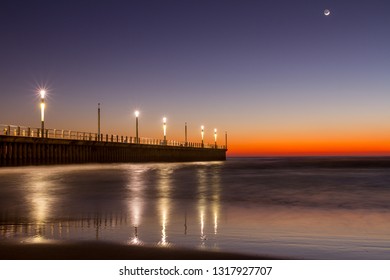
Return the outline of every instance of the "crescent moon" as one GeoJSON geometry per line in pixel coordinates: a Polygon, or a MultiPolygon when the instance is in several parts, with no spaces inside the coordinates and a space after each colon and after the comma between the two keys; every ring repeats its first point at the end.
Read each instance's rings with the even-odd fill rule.
{"type": "Polygon", "coordinates": [[[325,9],[324,12],[324,13],[325,16],[329,16],[330,14],[330,10],[329,9],[325,9]]]}

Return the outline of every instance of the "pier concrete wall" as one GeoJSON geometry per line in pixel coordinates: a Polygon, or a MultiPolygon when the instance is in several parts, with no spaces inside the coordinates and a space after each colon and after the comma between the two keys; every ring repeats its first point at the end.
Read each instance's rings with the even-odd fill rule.
{"type": "Polygon", "coordinates": [[[103,163],[126,162],[177,162],[200,161],[219,161],[226,160],[226,149],[204,148],[195,147],[175,146],[154,145],[113,142],[87,141],[82,140],[56,139],[32,137],[10,136],[0,136],[0,166],[12,166],[35,165],[85,163],[103,163]]]}

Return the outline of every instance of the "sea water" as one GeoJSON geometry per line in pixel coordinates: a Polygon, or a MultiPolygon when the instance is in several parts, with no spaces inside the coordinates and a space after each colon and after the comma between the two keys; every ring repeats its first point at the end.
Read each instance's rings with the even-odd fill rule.
{"type": "Polygon", "coordinates": [[[304,259],[390,259],[390,158],[230,158],[225,162],[164,163],[93,164],[0,168],[0,242],[16,242],[37,243],[65,241],[105,241],[138,246],[174,247],[304,259]]]}

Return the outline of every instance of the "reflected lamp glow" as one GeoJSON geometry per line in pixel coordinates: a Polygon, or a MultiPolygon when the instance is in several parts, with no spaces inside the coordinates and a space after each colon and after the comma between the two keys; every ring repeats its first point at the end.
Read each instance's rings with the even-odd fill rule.
{"type": "Polygon", "coordinates": [[[218,215],[215,211],[214,216],[214,234],[217,235],[218,229],[218,215]]]}
{"type": "Polygon", "coordinates": [[[201,229],[200,238],[203,243],[206,239],[206,235],[204,233],[204,223],[205,225],[204,216],[204,211],[201,211],[200,216],[200,223],[201,229]]]}
{"type": "Polygon", "coordinates": [[[143,242],[139,239],[138,234],[138,227],[135,226],[134,229],[134,235],[132,239],[127,243],[130,245],[143,245],[143,242]]]}
{"type": "Polygon", "coordinates": [[[161,214],[161,239],[158,243],[158,245],[163,246],[168,246],[170,245],[168,241],[167,240],[167,235],[166,231],[168,220],[168,204],[169,202],[167,198],[162,198],[162,199],[159,203],[160,205],[159,210],[161,214]]]}
{"type": "Polygon", "coordinates": [[[218,222],[220,203],[220,192],[221,188],[220,177],[220,173],[218,172],[213,172],[212,178],[212,182],[211,186],[212,186],[213,197],[212,210],[214,214],[214,234],[217,235],[218,231],[218,222]]]}
{"type": "Polygon", "coordinates": [[[163,211],[162,217],[162,221],[161,238],[160,245],[165,246],[167,246],[168,245],[166,231],[166,221],[167,223],[166,211],[163,211]]]}
{"type": "Polygon", "coordinates": [[[143,198],[144,184],[144,180],[143,176],[145,169],[142,167],[134,166],[136,167],[131,168],[131,172],[129,178],[129,183],[127,187],[129,194],[130,199],[128,204],[130,212],[130,216],[132,217],[132,223],[134,227],[134,235],[130,239],[129,244],[136,245],[141,245],[144,243],[139,239],[138,232],[139,226],[140,228],[143,209],[144,202],[143,198]]]}
{"type": "Polygon", "coordinates": [[[31,181],[29,185],[28,194],[28,200],[29,204],[26,206],[29,208],[29,212],[36,226],[46,223],[48,219],[50,214],[50,210],[51,210],[54,204],[54,198],[50,192],[51,187],[51,183],[46,174],[44,173],[38,173],[33,176],[31,181]]]}
{"type": "Polygon", "coordinates": [[[169,168],[161,168],[160,171],[160,179],[158,185],[158,192],[160,197],[158,201],[158,211],[160,215],[161,221],[161,239],[158,243],[159,246],[171,246],[168,240],[167,231],[167,226],[169,222],[169,209],[172,202],[169,200],[170,194],[171,174],[169,168]]]}

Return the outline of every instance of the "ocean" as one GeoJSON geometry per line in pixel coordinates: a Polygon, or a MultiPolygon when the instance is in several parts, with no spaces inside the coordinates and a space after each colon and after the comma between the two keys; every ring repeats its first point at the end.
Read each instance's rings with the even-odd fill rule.
{"type": "Polygon", "coordinates": [[[0,168],[0,243],[43,243],[67,241],[105,241],[136,246],[169,247],[273,256],[298,259],[390,259],[390,158],[379,158],[306,157],[302,158],[230,158],[225,162],[93,164],[0,168]]]}

